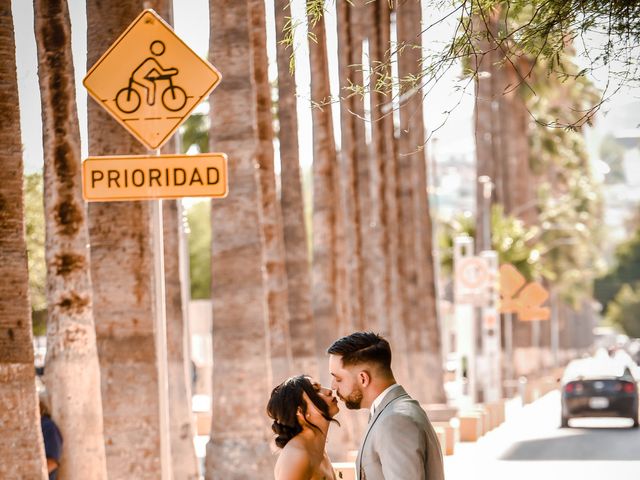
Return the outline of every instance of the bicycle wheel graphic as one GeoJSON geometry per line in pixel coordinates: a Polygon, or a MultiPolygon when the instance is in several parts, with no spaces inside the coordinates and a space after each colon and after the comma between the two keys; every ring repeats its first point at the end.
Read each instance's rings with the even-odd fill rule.
{"type": "Polygon", "coordinates": [[[163,91],[162,96],[162,102],[164,106],[167,110],[174,111],[178,111],[182,109],[185,105],[187,100],[187,96],[185,91],[181,87],[172,85],[168,87],[163,91]]]}
{"type": "Polygon", "coordinates": [[[139,108],[141,100],[139,93],[134,89],[130,87],[125,87],[118,92],[115,99],[116,105],[123,113],[133,113],[139,108]]]}

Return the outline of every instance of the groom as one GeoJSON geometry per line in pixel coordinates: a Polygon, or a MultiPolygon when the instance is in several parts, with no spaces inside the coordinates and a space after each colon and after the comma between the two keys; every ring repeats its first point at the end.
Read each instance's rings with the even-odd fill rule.
{"type": "Polygon", "coordinates": [[[330,357],[329,366],[332,377],[332,388],[349,409],[369,408],[371,416],[357,456],[356,469],[357,480],[444,480],[442,455],[436,434],[426,414],[417,401],[413,400],[395,380],[391,368],[391,350],[388,342],[379,335],[369,332],[356,332],[334,342],[328,350],[330,357]]]}

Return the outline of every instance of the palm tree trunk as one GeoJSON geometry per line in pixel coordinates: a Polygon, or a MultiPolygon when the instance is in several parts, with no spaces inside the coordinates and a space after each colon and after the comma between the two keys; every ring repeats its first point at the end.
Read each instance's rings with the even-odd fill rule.
{"type": "Polygon", "coordinates": [[[62,458],[59,475],[68,478],[89,477],[99,479],[107,479],[100,384],[100,375],[93,313],[88,244],[89,240],[85,204],[82,198],[81,181],[80,137],[75,100],[75,88],[71,44],[71,29],[68,9],[66,0],[37,0],[34,4],[35,27],[38,52],[44,138],[44,196],[46,227],[46,244],[48,325],[46,376],[54,417],[65,441],[65,454],[62,458]]]}
{"type": "Polygon", "coordinates": [[[350,22],[353,8],[348,2],[336,2],[338,29],[338,55],[340,75],[341,146],[339,158],[340,164],[340,209],[343,214],[344,243],[345,285],[343,293],[346,297],[345,303],[347,308],[345,321],[341,328],[341,333],[348,333],[355,330],[361,330],[365,327],[363,309],[361,239],[360,216],[360,203],[358,195],[358,180],[355,118],[353,114],[354,95],[348,90],[349,85],[348,81],[353,75],[351,66],[354,56],[351,52],[352,45],[350,22]]]}
{"type": "MultiPolygon", "coordinates": [[[[433,266],[431,221],[427,193],[426,162],[424,150],[425,139],[421,88],[416,93],[404,101],[400,108],[400,118],[401,134],[399,140],[399,149],[401,168],[400,181],[404,186],[401,193],[403,216],[412,217],[412,230],[404,229],[406,247],[404,255],[405,277],[415,297],[409,299],[408,349],[412,375],[418,398],[429,403],[445,401],[443,381],[439,326],[436,314],[435,272],[433,266]]],[[[398,43],[410,45],[399,54],[398,66],[400,79],[419,74],[421,66],[421,3],[408,0],[397,5],[398,43]]]]}
{"type": "MultiPolygon", "coordinates": [[[[326,350],[333,341],[340,327],[338,307],[338,202],[336,147],[334,138],[325,26],[324,19],[320,18],[315,25],[309,25],[309,30],[315,37],[316,42],[309,42],[311,81],[311,103],[316,106],[312,110],[313,136],[313,315],[316,331],[317,355],[321,365],[326,361],[326,350]]],[[[330,379],[326,368],[320,368],[321,381],[326,384],[330,379]]]]}
{"type": "Polygon", "coordinates": [[[11,0],[0,0],[0,191],[0,429],[2,433],[0,437],[0,478],[15,480],[20,478],[47,479],[46,465],[36,397],[33,346],[32,340],[24,218],[23,193],[23,170],[14,33],[11,5],[11,0]]]}
{"type": "Polygon", "coordinates": [[[287,17],[291,17],[289,0],[275,0],[275,9],[278,77],[278,109],[281,174],[281,205],[282,209],[288,290],[289,327],[293,360],[293,371],[298,372],[306,372],[314,376],[318,376],[318,368],[311,303],[311,283],[307,233],[305,227],[304,210],[299,153],[295,78],[289,71],[289,50],[282,43],[287,17]]]}
{"type": "MultiPolygon", "coordinates": [[[[504,205],[506,209],[510,209],[509,187],[506,180],[508,176],[508,160],[507,154],[511,141],[505,133],[511,120],[511,113],[505,104],[505,75],[502,57],[498,48],[494,46],[489,53],[490,63],[489,77],[491,91],[490,95],[491,117],[490,127],[491,139],[490,177],[493,183],[492,202],[504,205]]],[[[490,32],[493,37],[497,37],[497,19],[492,17],[487,19],[490,32]]],[[[480,243],[476,246],[478,250],[491,249],[490,245],[480,243]]],[[[495,41],[490,43],[495,45],[495,41]]]]}
{"type": "MultiPolygon", "coordinates": [[[[418,335],[415,329],[419,322],[417,279],[417,274],[414,254],[416,247],[416,239],[415,234],[417,227],[413,214],[413,205],[414,187],[412,179],[414,174],[411,154],[421,145],[417,146],[409,139],[406,129],[409,123],[409,117],[412,113],[406,104],[401,107],[400,115],[401,123],[399,137],[394,139],[397,146],[397,182],[400,237],[400,265],[399,274],[402,287],[402,304],[404,308],[404,325],[407,336],[407,356],[410,376],[412,385],[420,384],[415,372],[423,367],[416,363],[416,356],[419,349],[418,335]]],[[[405,69],[412,68],[412,63],[407,54],[411,50],[404,50],[399,56],[399,72],[401,79],[405,69]]],[[[396,21],[398,44],[406,40],[401,36],[401,11],[396,11],[396,21]]],[[[415,37],[407,41],[415,41],[415,37]]]]}
{"type": "MultiPolygon", "coordinates": [[[[94,313],[102,378],[102,391],[107,467],[110,478],[124,478],[157,479],[162,476],[159,385],[154,333],[155,302],[154,297],[154,253],[151,238],[151,206],[149,202],[119,202],[110,204],[96,203],[89,205],[89,229],[91,241],[91,270],[94,298],[94,313]]],[[[88,47],[88,66],[93,65],[119,35],[140,12],[144,3],[138,0],[116,1],[90,0],[87,5],[88,47]]],[[[93,155],[128,154],[143,154],[147,151],[131,137],[95,102],[89,102],[89,152],[93,155]]]]}
{"type": "Polygon", "coordinates": [[[262,271],[263,260],[260,217],[260,186],[256,164],[256,152],[259,146],[256,113],[256,91],[252,63],[249,0],[210,0],[210,59],[220,66],[224,79],[211,98],[211,150],[226,152],[229,158],[229,197],[212,203],[212,282],[214,370],[213,379],[213,414],[211,438],[207,447],[205,479],[245,479],[266,478],[272,474],[273,458],[269,446],[271,436],[263,409],[272,385],[268,320],[262,271]]]}
{"type": "Polygon", "coordinates": [[[273,382],[279,383],[291,375],[292,356],[289,329],[288,288],[281,209],[276,192],[274,164],[271,88],[268,77],[268,63],[266,45],[265,7],[264,0],[250,0],[250,27],[257,105],[257,130],[259,145],[257,152],[257,159],[259,167],[261,190],[261,216],[266,294],[269,320],[273,382]]]}
{"type": "Polygon", "coordinates": [[[367,209],[369,213],[366,235],[368,242],[365,246],[365,263],[368,267],[366,290],[368,294],[365,301],[370,307],[368,318],[370,327],[382,333],[385,337],[390,338],[390,278],[391,266],[387,260],[389,240],[385,205],[387,184],[385,174],[385,162],[389,162],[387,147],[392,147],[392,141],[388,146],[385,138],[383,106],[385,98],[377,86],[384,60],[384,54],[389,48],[389,42],[383,44],[380,38],[382,34],[379,22],[385,17],[388,22],[390,9],[388,2],[375,2],[365,6],[369,53],[367,60],[371,74],[366,86],[370,93],[370,104],[371,142],[369,148],[368,174],[369,180],[365,186],[369,191],[367,209]]]}
{"type": "MultiPolygon", "coordinates": [[[[379,124],[378,141],[376,148],[383,161],[384,194],[382,214],[385,220],[384,253],[386,274],[385,279],[385,311],[388,318],[387,326],[389,338],[394,354],[394,374],[401,383],[408,385],[409,379],[407,356],[406,334],[403,321],[405,314],[400,273],[402,233],[399,223],[398,158],[394,134],[393,111],[383,113],[381,104],[391,104],[393,95],[389,92],[384,95],[376,95],[377,106],[373,111],[374,121],[379,124]]],[[[381,62],[378,67],[373,81],[391,77],[391,7],[385,2],[377,2],[377,54],[381,62]]]]}
{"type": "Polygon", "coordinates": [[[508,112],[502,111],[503,115],[509,114],[509,121],[503,133],[504,136],[510,139],[508,144],[509,148],[505,154],[508,160],[508,170],[504,180],[509,189],[510,203],[505,209],[506,213],[516,212],[520,218],[530,225],[536,223],[536,209],[526,205],[532,205],[535,198],[536,179],[530,167],[529,160],[529,123],[530,119],[523,95],[523,87],[520,75],[516,68],[526,72],[529,67],[524,61],[514,66],[510,64],[505,65],[508,89],[505,95],[504,107],[508,108],[508,112]]]}
{"type": "MultiPolygon", "coordinates": [[[[383,298],[380,289],[382,285],[382,278],[378,261],[373,252],[375,231],[382,226],[374,221],[373,214],[378,212],[372,202],[380,199],[372,199],[371,185],[374,156],[372,149],[373,144],[367,141],[367,127],[371,132],[371,120],[367,113],[365,92],[370,86],[366,84],[365,72],[370,70],[370,55],[366,55],[365,44],[371,45],[372,20],[370,12],[376,6],[363,0],[356,0],[349,5],[349,75],[347,79],[351,84],[364,88],[361,92],[350,94],[349,102],[354,145],[354,154],[353,161],[356,178],[355,187],[357,198],[358,247],[360,259],[359,266],[362,318],[362,329],[378,328],[381,321],[380,317],[383,313],[378,302],[383,298]]],[[[349,95],[344,90],[342,95],[349,95]]]]}

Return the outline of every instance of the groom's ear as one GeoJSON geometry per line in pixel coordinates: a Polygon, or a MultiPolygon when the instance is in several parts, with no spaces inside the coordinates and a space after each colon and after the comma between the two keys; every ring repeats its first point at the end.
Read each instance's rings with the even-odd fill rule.
{"type": "Polygon", "coordinates": [[[362,387],[367,387],[371,382],[371,377],[368,371],[367,370],[363,370],[359,372],[358,376],[358,380],[362,387]]]}

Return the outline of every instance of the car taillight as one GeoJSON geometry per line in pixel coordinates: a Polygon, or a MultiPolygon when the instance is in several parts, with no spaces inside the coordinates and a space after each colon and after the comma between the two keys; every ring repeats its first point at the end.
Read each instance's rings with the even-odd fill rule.
{"type": "Polygon", "coordinates": [[[634,384],[628,382],[623,382],[622,387],[622,388],[625,393],[632,393],[635,391],[635,387],[634,384]]]}
{"type": "Polygon", "coordinates": [[[568,393],[573,393],[575,384],[573,383],[568,383],[565,387],[565,392],[568,393]]]}

